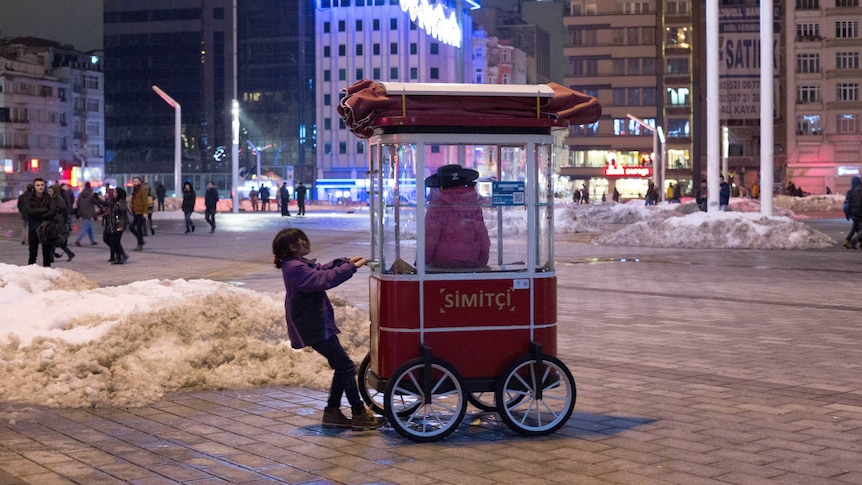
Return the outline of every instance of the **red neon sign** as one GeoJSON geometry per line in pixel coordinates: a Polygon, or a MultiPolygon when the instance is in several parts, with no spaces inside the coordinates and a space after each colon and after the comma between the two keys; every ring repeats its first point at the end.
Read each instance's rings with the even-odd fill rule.
{"type": "Polygon", "coordinates": [[[622,177],[636,177],[647,178],[652,176],[652,167],[626,166],[619,166],[615,167],[609,166],[611,167],[605,167],[603,171],[605,176],[615,177],[613,176],[622,177]]]}

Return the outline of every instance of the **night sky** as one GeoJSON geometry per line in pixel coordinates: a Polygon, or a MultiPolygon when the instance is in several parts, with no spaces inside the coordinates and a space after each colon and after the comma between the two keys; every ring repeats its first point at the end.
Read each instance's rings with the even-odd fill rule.
{"type": "Polygon", "coordinates": [[[0,0],[0,37],[32,36],[69,44],[77,50],[85,52],[103,48],[102,0],[0,0]]]}

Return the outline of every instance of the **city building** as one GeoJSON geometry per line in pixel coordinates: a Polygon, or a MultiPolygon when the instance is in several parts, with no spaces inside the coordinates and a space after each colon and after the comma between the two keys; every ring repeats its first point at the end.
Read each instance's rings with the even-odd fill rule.
{"type": "Polygon", "coordinates": [[[17,197],[33,179],[40,177],[50,181],[63,181],[77,187],[88,181],[101,182],[104,172],[104,104],[102,64],[99,56],[78,51],[50,40],[29,38],[0,39],[0,168],[0,198],[17,197]]]}
{"type": "MultiPolygon", "coordinates": [[[[151,181],[162,181],[170,192],[174,190],[174,109],[151,89],[156,85],[181,106],[182,179],[191,181],[195,187],[203,187],[210,179],[223,194],[231,190],[232,102],[234,93],[233,0],[156,0],[145,2],[104,0],[106,101],[108,106],[107,169],[122,184],[135,175],[143,175],[151,181]]],[[[262,176],[273,184],[295,176],[308,184],[315,179],[314,72],[314,3],[303,0],[261,0],[253,2],[237,1],[236,91],[240,110],[239,166],[241,176],[256,186],[259,153],[262,176]]]]}
{"type": "Polygon", "coordinates": [[[319,0],[315,11],[316,57],[317,182],[315,197],[322,200],[364,200],[367,163],[364,141],[359,139],[348,130],[337,112],[341,91],[359,80],[368,79],[379,81],[434,83],[470,82],[468,74],[473,72],[471,51],[472,21],[467,9],[475,6],[468,2],[456,2],[465,6],[460,12],[454,8],[455,2],[447,6],[440,4],[439,8],[431,8],[425,0],[361,0],[355,1],[319,0]]]}
{"type": "Polygon", "coordinates": [[[862,101],[860,93],[862,39],[859,30],[862,13],[859,0],[797,0],[786,5],[787,26],[786,34],[788,66],[792,74],[787,76],[787,106],[789,122],[787,128],[787,179],[805,192],[823,194],[827,189],[843,195],[850,187],[850,178],[862,174],[862,101]]]}

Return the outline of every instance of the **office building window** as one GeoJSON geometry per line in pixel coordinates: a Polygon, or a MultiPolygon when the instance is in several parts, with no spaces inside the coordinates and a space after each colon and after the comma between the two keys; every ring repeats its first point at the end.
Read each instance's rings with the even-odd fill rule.
{"type": "Polygon", "coordinates": [[[797,55],[796,69],[797,73],[820,73],[820,57],[818,53],[803,53],[797,55]]]}
{"type": "Polygon", "coordinates": [[[346,79],[346,69],[339,69],[338,72],[338,77],[339,81],[345,81],[346,79]]]}
{"type": "Polygon", "coordinates": [[[431,55],[439,55],[439,43],[433,42],[429,45],[431,55]]]}
{"type": "Polygon", "coordinates": [[[418,51],[418,44],[416,43],[410,43],[409,51],[411,55],[417,55],[418,51]]]}
{"type": "Polygon", "coordinates": [[[836,21],[836,31],[835,38],[858,38],[858,20],[842,20],[840,21],[836,21]]]}
{"type": "Polygon", "coordinates": [[[624,136],[628,134],[627,130],[628,126],[628,119],[613,119],[613,126],[614,136],[624,136]]]}
{"type": "Polygon", "coordinates": [[[399,79],[398,78],[398,68],[396,67],[391,67],[390,70],[390,79],[395,80],[399,79]]]}
{"type": "Polygon", "coordinates": [[[344,44],[339,44],[338,49],[338,55],[342,57],[345,56],[346,56],[346,45],[344,44]]]}
{"type": "Polygon", "coordinates": [[[365,142],[363,142],[359,141],[361,142],[356,142],[356,153],[359,154],[364,154],[364,152],[365,142]]]}
{"type": "Polygon", "coordinates": [[[626,29],[626,40],[627,44],[631,45],[635,45],[640,44],[640,28],[636,27],[631,27],[626,29]]]}
{"type": "Polygon", "coordinates": [[[688,58],[667,58],[667,74],[680,76],[689,74],[689,62],[688,58]]]}
{"type": "Polygon", "coordinates": [[[324,94],[324,98],[323,96],[325,106],[331,106],[331,98],[332,98],[331,94],[324,94]]]}
{"type": "Polygon", "coordinates": [[[820,119],[820,115],[799,115],[797,118],[797,135],[818,135],[822,134],[822,129],[820,119]]]}
{"type": "Polygon", "coordinates": [[[626,67],[625,59],[613,59],[612,68],[613,75],[625,75],[625,65],[626,67]]]}
{"type": "Polygon", "coordinates": [[[666,44],[670,47],[675,47],[686,48],[690,47],[689,40],[689,31],[688,27],[666,27],[666,44]]]}
{"type": "Polygon", "coordinates": [[[627,75],[640,75],[640,58],[628,58],[627,61],[627,75]]]}
{"type": "Polygon", "coordinates": [[[439,68],[435,67],[431,67],[429,77],[433,80],[439,80],[440,77],[439,72],[439,68]]]}
{"type": "Polygon", "coordinates": [[[837,101],[859,101],[859,83],[838,83],[836,93],[837,101]]]}
{"type": "Polygon", "coordinates": [[[390,21],[390,30],[395,31],[398,29],[398,22],[397,18],[391,18],[390,21]]]}
{"type": "Polygon", "coordinates": [[[612,44],[617,45],[621,45],[625,44],[625,30],[621,28],[612,29],[612,44]]]}
{"type": "Polygon", "coordinates": [[[373,68],[373,79],[378,80],[382,79],[381,78],[381,73],[380,68],[373,68]]]}
{"type": "Polygon", "coordinates": [[[380,44],[378,43],[374,43],[372,47],[373,55],[378,56],[380,55],[380,44]]]}
{"type": "Polygon", "coordinates": [[[820,37],[820,31],[818,23],[801,23],[796,25],[796,35],[798,39],[815,39],[820,37]]]}
{"type": "Polygon", "coordinates": [[[798,90],[797,97],[797,102],[800,104],[815,103],[820,102],[820,89],[818,85],[801,85],[796,89],[798,90]]]}
{"type": "Polygon", "coordinates": [[[410,78],[411,80],[415,80],[418,79],[418,68],[414,67],[411,67],[410,70],[410,78]]]}
{"type": "Polygon", "coordinates": [[[329,70],[324,70],[323,75],[324,73],[324,81],[331,81],[331,71],[329,70]]]}
{"type": "Polygon", "coordinates": [[[652,75],[656,74],[655,64],[656,58],[642,58],[642,74],[647,75],[652,75]]]}
{"type": "Polygon", "coordinates": [[[843,70],[855,70],[859,69],[859,52],[837,52],[836,55],[836,69],[843,70]]]}
{"type": "Polygon", "coordinates": [[[689,5],[689,0],[668,0],[666,3],[666,8],[665,13],[669,15],[687,15],[690,10],[689,5]]]}
{"type": "Polygon", "coordinates": [[[346,154],[347,152],[347,142],[342,142],[344,141],[340,142],[339,143],[339,154],[346,154]]]}
{"type": "Polygon", "coordinates": [[[690,95],[689,88],[681,87],[683,88],[667,88],[667,104],[672,107],[690,106],[690,95]]]}
{"type": "Polygon", "coordinates": [[[837,117],[836,131],[839,133],[859,133],[859,115],[855,114],[838,114],[837,117]]]}
{"type": "Polygon", "coordinates": [[[394,55],[398,54],[398,43],[394,42],[392,43],[390,43],[390,54],[394,55]]]}
{"type": "Polygon", "coordinates": [[[330,142],[325,142],[324,145],[324,154],[331,154],[332,152],[332,143],[330,142]]]}
{"type": "Polygon", "coordinates": [[[379,31],[380,29],[380,20],[378,19],[373,19],[372,25],[373,31],[379,31]]]}
{"type": "Polygon", "coordinates": [[[327,58],[331,56],[331,46],[324,46],[323,49],[323,55],[326,59],[327,58]]]}
{"type": "Polygon", "coordinates": [[[363,30],[363,21],[360,19],[355,21],[355,29],[358,33],[359,32],[363,30]]]}
{"type": "Polygon", "coordinates": [[[638,106],[641,104],[640,95],[640,88],[628,88],[628,104],[631,106],[638,106]]]}
{"type": "Polygon", "coordinates": [[[355,47],[355,55],[359,56],[363,55],[363,44],[356,44],[355,47]]]}
{"type": "Polygon", "coordinates": [[[858,7],[859,5],[859,0],[836,0],[836,7],[858,7]]]}
{"type": "Polygon", "coordinates": [[[612,91],[613,106],[626,106],[626,92],[625,88],[613,88],[612,91]]]}
{"type": "Polygon", "coordinates": [[[346,30],[346,22],[343,20],[339,20],[338,23],[338,31],[341,32],[345,32],[346,30]]]}
{"type": "Polygon", "coordinates": [[[330,33],[331,28],[330,23],[331,22],[324,22],[323,25],[323,32],[326,33],[330,33]]]}
{"type": "Polygon", "coordinates": [[[654,45],[656,41],[655,30],[653,27],[643,27],[641,30],[641,38],[642,44],[647,45],[654,45]]]}
{"type": "Polygon", "coordinates": [[[690,123],[688,119],[667,119],[667,135],[669,138],[673,138],[690,137],[690,123]]]}
{"type": "Polygon", "coordinates": [[[361,68],[357,68],[355,71],[355,78],[356,80],[360,80],[364,79],[364,70],[361,68]]]}
{"type": "Polygon", "coordinates": [[[625,2],[620,6],[621,10],[621,13],[628,14],[634,14],[649,13],[649,2],[637,1],[628,1],[630,2],[625,2]]]}
{"type": "Polygon", "coordinates": [[[819,0],[796,0],[796,10],[819,10],[820,7],[819,0]]]}
{"type": "Polygon", "coordinates": [[[642,88],[642,105],[647,106],[656,106],[656,88],[642,88]]]}
{"type": "Polygon", "coordinates": [[[331,118],[324,118],[324,129],[327,130],[331,130],[331,118]]]}

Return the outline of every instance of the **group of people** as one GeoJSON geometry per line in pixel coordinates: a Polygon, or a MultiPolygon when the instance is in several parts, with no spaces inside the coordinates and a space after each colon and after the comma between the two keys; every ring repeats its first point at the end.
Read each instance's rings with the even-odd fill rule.
{"type": "MultiPolygon", "coordinates": [[[[270,188],[266,185],[261,185],[259,189],[252,187],[249,193],[249,198],[253,212],[261,211],[268,212],[271,195],[270,188]]],[[[290,190],[287,185],[287,182],[282,182],[281,186],[276,192],[276,205],[282,216],[290,216],[289,206],[291,198],[290,190]]],[[[298,215],[305,216],[305,206],[307,190],[303,183],[300,181],[294,189],[294,195],[297,205],[298,215]]]]}

